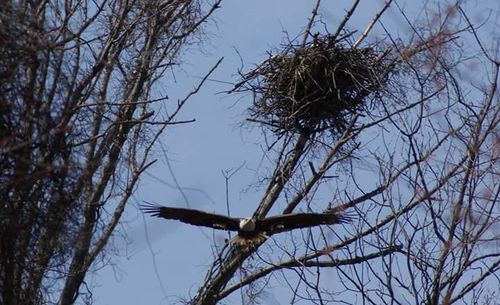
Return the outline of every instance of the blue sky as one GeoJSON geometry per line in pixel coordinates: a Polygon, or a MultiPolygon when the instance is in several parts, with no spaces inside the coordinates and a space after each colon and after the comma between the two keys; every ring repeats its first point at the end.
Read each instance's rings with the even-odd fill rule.
{"type": "MultiPolygon", "coordinates": [[[[229,181],[229,198],[232,216],[244,216],[252,213],[263,192],[251,186],[257,182],[255,172],[259,168],[263,155],[260,128],[239,127],[245,118],[244,113],[251,100],[249,95],[228,95],[221,92],[232,87],[223,83],[237,81],[237,71],[241,64],[238,51],[244,64],[243,71],[267,57],[266,51],[275,48],[285,38],[285,31],[292,37],[300,34],[312,9],[312,1],[225,1],[215,15],[216,23],[210,22],[207,28],[208,40],[202,53],[192,50],[184,55],[183,70],[176,72],[176,83],[171,77],[165,84],[172,103],[184,96],[202,76],[220,57],[224,57],[223,63],[199,94],[193,97],[183,109],[179,119],[196,119],[195,123],[176,126],[167,131],[162,141],[167,154],[158,149],[157,154],[159,161],[143,178],[134,199],[138,204],[144,200],[170,206],[187,206],[212,212],[225,213],[226,209],[225,181],[221,171],[241,168],[229,181]],[[184,194],[174,187],[175,183],[171,171],[184,190],[184,194]]],[[[170,304],[182,298],[194,295],[212,259],[213,250],[213,238],[223,240],[225,233],[202,229],[171,221],[143,217],[134,204],[130,204],[115,241],[120,251],[119,255],[111,258],[111,263],[89,278],[91,284],[97,285],[92,294],[96,305],[170,304]],[[119,234],[126,234],[130,243],[125,243],[119,234]]],[[[324,1],[319,14],[330,30],[334,29],[352,1],[324,1]]],[[[382,6],[383,1],[362,1],[362,6],[351,20],[350,28],[363,29],[372,18],[376,10],[382,6]]],[[[397,14],[388,12],[384,20],[396,30],[404,33],[405,29],[397,14]]],[[[276,286],[266,300],[267,304],[278,303],[283,289],[276,286]]],[[[231,298],[236,305],[240,301],[236,296],[231,298]]]]}

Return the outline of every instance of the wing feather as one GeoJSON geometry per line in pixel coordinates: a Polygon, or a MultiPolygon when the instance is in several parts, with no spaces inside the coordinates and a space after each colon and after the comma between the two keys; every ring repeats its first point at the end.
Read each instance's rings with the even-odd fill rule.
{"type": "Polygon", "coordinates": [[[270,234],[293,230],[294,229],[311,227],[321,225],[329,225],[349,222],[352,219],[348,216],[331,210],[324,213],[295,213],[269,217],[258,221],[258,228],[270,234]]]}
{"type": "Polygon", "coordinates": [[[197,226],[202,226],[216,229],[236,231],[239,229],[239,224],[240,220],[237,218],[233,218],[222,215],[209,213],[192,209],[168,207],[149,203],[140,205],[140,208],[143,212],[152,216],[181,221],[181,222],[197,226]]]}

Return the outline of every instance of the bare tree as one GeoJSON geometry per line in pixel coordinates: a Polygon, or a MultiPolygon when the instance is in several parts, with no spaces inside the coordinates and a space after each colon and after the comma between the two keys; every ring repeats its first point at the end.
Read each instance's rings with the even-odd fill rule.
{"type": "Polygon", "coordinates": [[[495,304],[500,296],[499,285],[500,252],[499,243],[499,196],[500,108],[498,87],[500,63],[497,45],[489,46],[481,41],[480,28],[473,24],[459,2],[427,11],[428,20],[411,21],[395,1],[387,1],[361,34],[348,31],[348,24],[360,1],[355,1],[333,33],[313,33],[320,0],[316,2],[303,38],[289,43],[275,51],[252,71],[241,74],[242,79],[232,91],[253,93],[254,102],[249,111],[249,121],[262,124],[267,133],[268,159],[272,160],[271,174],[263,180],[266,184],[263,196],[253,215],[264,219],[271,209],[289,213],[298,209],[309,210],[325,209],[334,204],[358,220],[343,227],[319,228],[275,236],[253,247],[221,246],[191,304],[215,304],[236,291],[242,293],[244,303],[258,303],[270,281],[277,280],[290,287],[291,304],[305,299],[309,303],[372,304],[495,304]],[[392,4],[392,13],[397,13],[413,31],[406,39],[395,37],[388,29],[383,40],[368,40],[374,25],[385,28],[380,18],[392,4]],[[467,77],[471,67],[476,67],[477,77],[467,77]]]}
{"type": "Polygon", "coordinates": [[[196,92],[217,65],[184,98],[177,101],[168,101],[167,92],[158,86],[166,77],[169,70],[180,62],[179,54],[183,49],[203,41],[202,26],[219,6],[220,1],[137,0],[123,1],[4,1],[0,7],[0,289],[0,304],[74,304],[79,297],[82,303],[91,303],[91,293],[86,293],[85,276],[105,253],[105,248],[142,173],[153,163],[152,148],[167,126],[188,122],[176,119],[184,104],[196,92]]]}

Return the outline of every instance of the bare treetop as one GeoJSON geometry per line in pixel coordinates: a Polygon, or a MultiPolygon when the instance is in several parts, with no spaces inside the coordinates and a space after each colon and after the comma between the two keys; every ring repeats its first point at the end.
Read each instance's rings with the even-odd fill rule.
{"type": "Polygon", "coordinates": [[[185,97],[175,101],[168,101],[168,92],[157,86],[159,82],[167,80],[165,73],[181,60],[180,53],[193,43],[203,40],[202,25],[219,6],[219,2],[143,0],[139,1],[39,1],[32,2],[4,1],[0,7],[0,196],[0,304],[72,304],[79,299],[83,303],[91,302],[92,294],[86,291],[85,274],[104,264],[108,242],[142,173],[154,162],[151,151],[159,137],[169,125],[193,121],[176,119],[190,96],[196,93],[213,69],[185,97]]]}
{"type": "Polygon", "coordinates": [[[477,28],[459,3],[426,11],[434,19],[411,20],[397,2],[387,0],[361,33],[349,30],[350,19],[361,6],[356,0],[334,31],[324,33],[318,12],[321,1],[316,1],[302,37],[275,48],[265,60],[252,69],[240,72],[241,79],[229,93],[250,93],[254,103],[249,108],[249,122],[263,126],[272,171],[268,175],[261,201],[256,206],[254,215],[263,218],[273,209],[287,213],[316,206],[340,205],[344,210],[356,213],[357,223],[298,232],[274,237],[251,249],[221,247],[191,304],[215,304],[237,291],[247,303],[260,303],[277,278],[290,287],[290,302],[327,303],[346,304],[352,300],[372,304],[493,304],[499,296],[497,281],[500,265],[497,228],[500,187],[498,178],[498,143],[499,131],[498,74],[499,70],[498,47],[492,52],[485,49],[477,28]],[[388,11],[398,15],[410,32],[407,37],[398,37],[386,28],[382,18],[388,11]],[[471,55],[483,63],[482,78],[470,82],[463,77],[471,55]],[[384,38],[370,39],[375,28],[384,33],[384,38]],[[463,49],[464,41],[473,42],[474,49],[463,49]]]}

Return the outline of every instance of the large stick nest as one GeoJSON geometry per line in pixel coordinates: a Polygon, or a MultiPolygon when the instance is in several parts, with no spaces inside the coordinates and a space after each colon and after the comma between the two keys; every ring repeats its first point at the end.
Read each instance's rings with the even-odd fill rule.
{"type": "Polygon", "coordinates": [[[346,128],[352,115],[363,109],[368,109],[372,97],[384,87],[390,67],[389,63],[383,60],[387,53],[377,52],[371,48],[350,48],[339,42],[332,41],[327,35],[322,37],[317,37],[304,47],[290,45],[279,55],[271,56],[251,72],[244,74],[241,82],[237,84],[233,91],[251,91],[254,95],[254,101],[250,109],[250,121],[259,122],[271,127],[274,133],[281,134],[289,132],[314,134],[326,130],[341,134],[346,128]]]}

